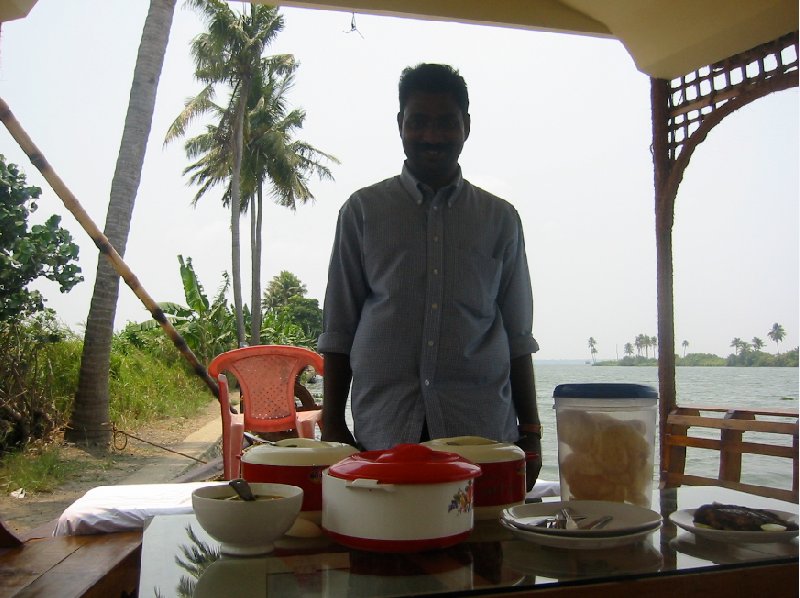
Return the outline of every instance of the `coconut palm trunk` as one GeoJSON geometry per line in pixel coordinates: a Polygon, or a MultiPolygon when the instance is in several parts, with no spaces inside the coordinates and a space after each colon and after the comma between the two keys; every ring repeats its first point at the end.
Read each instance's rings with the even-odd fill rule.
{"type": "Polygon", "coordinates": [[[257,189],[256,197],[251,200],[250,212],[251,222],[251,275],[252,279],[251,288],[251,316],[250,345],[260,344],[261,328],[262,321],[261,314],[261,268],[263,213],[263,185],[259,183],[257,189]]]}
{"type": "Polygon", "coordinates": [[[249,78],[243,76],[236,108],[232,151],[233,159],[231,183],[231,242],[233,290],[238,346],[244,346],[246,339],[243,310],[241,271],[241,245],[240,230],[241,208],[241,184],[242,156],[244,148],[244,123],[247,98],[249,91],[249,78]]]}
{"type": "MultiPolygon", "coordinates": [[[[118,158],[112,183],[104,233],[119,254],[124,255],[130,229],[130,222],[137,192],[153,116],[156,94],[170,32],[176,0],[151,0],[144,26],[132,82],[130,96],[118,158]]],[[[116,307],[119,293],[119,277],[103,255],[99,255],[96,280],[87,321],[75,404],[65,436],[68,441],[87,444],[107,445],[111,434],[109,422],[109,375],[111,344],[116,307]]]]}

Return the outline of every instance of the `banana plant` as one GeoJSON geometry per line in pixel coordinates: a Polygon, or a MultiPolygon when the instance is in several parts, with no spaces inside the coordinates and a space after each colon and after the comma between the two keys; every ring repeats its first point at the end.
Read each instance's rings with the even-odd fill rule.
{"type": "MultiPolygon", "coordinates": [[[[230,286],[230,280],[227,272],[223,272],[223,283],[214,299],[210,301],[194,270],[191,257],[185,258],[179,254],[180,272],[186,305],[182,305],[174,302],[159,302],[159,306],[166,316],[180,333],[201,362],[207,363],[217,355],[237,346],[235,316],[225,298],[230,286]]],[[[159,326],[155,321],[151,320],[135,326],[140,330],[148,330],[159,326]]]]}

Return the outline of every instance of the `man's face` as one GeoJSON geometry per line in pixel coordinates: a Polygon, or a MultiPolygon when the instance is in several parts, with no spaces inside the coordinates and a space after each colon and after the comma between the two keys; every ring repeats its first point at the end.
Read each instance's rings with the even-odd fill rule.
{"type": "Polygon", "coordinates": [[[463,115],[454,98],[448,93],[413,92],[409,97],[402,113],[397,115],[399,130],[408,166],[413,174],[421,181],[436,188],[446,185],[455,176],[458,165],[458,159],[464,144],[469,135],[470,125],[469,115],[463,115]]]}

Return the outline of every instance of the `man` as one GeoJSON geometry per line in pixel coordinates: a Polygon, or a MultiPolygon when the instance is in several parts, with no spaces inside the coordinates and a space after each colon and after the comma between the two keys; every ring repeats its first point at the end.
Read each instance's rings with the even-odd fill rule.
{"type": "Polygon", "coordinates": [[[406,158],[402,174],[356,192],[341,208],[332,252],[324,310],[324,330],[317,345],[325,360],[322,439],[357,444],[367,450],[385,449],[404,442],[414,443],[433,438],[472,435],[516,443],[528,453],[527,485],[530,490],[541,468],[540,429],[531,356],[539,348],[532,335],[532,296],[521,222],[512,205],[474,186],[462,178],[458,158],[471,130],[465,79],[447,65],[423,64],[403,70],[399,87],[400,110],[396,118],[406,158]],[[351,404],[355,438],[345,423],[345,407],[352,380],[351,404]]]}

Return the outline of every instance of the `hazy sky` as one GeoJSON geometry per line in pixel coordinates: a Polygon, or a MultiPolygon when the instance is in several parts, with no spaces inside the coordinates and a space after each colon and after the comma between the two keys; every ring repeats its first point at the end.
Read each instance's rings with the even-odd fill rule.
{"type": "MultiPolygon", "coordinates": [[[[656,335],[656,276],[649,82],[617,41],[558,34],[356,15],[357,32],[350,32],[351,13],[282,8],[286,26],[269,53],[293,52],[301,64],[290,100],[309,114],[301,137],[340,159],[333,182],[312,182],[316,203],[291,211],[271,205],[265,213],[263,281],[286,269],[299,276],[313,298],[324,299],[327,267],[338,209],[354,190],[398,173],[404,157],[396,126],[396,87],[401,68],[421,62],[443,62],[459,67],[470,88],[472,131],[460,160],[466,178],[515,204],[524,224],[535,298],[534,333],[541,346],[540,359],[588,358],[587,338],[596,338],[600,358],[614,358],[638,333],[656,335]]],[[[775,352],[767,333],[775,321],[788,333],[780,351],[798,346],[798,94],[795,88],[762,99],[726,119],[695,152],[677,199],[674,239],[676,345],[687,339],[690,352],[731,353],[730,340],[760,338],[775,352]]],[[[148,4],[145,0],[40,0],[26,19],[4,23],[0,40],[0,93],[26,130],[102,230],[141,31],[148,4]]],[[[190,256],[209,296],[215,294],[230,263],[229,216],[220,203],[221,189],[191,208],[194,192],[181,173],[186,164],[182,140],[163,148],[164,133],[187,99],[202,87],[194,79],[188,42],[202,29],[199,19],[179,1],[158,94],[155,116],[125,259],[155,300],[184,302],[176,255],[190,256]]],[[[97,257],[94,245],[3,128],[0,134],[0,152],[26,172],[29,183],[44,187],[37,222],[56,212],[81,246],[81,264],[86,281],[64,296],[51,284],[39,285],[66,325],[81,331],[91,297],[97,257]]],[[[123,283],[115,327],[150,316],[123,283]]],[[[249,299],[249,281],[242,292],[249,299]]]]}

